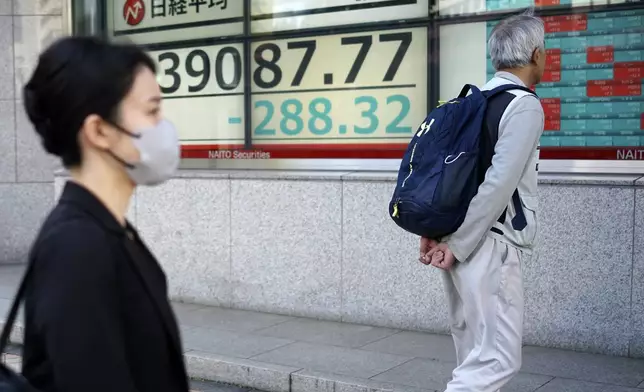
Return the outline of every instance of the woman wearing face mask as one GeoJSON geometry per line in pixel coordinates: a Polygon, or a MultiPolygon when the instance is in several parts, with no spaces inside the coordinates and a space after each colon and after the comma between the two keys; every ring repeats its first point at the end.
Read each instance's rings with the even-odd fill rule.
{"type": "Polygon", "coordinates": [[[155,185],[167,180],[177,168],[179,160],[178,136],[172,125],[162,117],[160,89],[155,76],[155,63],[143,52],[134,46],[110,44],[95,38],[70,37],[58,41],[41,54],[36,70],[24,89],[24,103],[29,118],[48,152],[59,157],[73,177],[66,185],[57,204],[45,221],[31,251],[32,274],[28,281],[25,305],[25,329],[23,375],[35,387],[44,392],[188,392],[188,385],[178,327],[167,296],[166,278],[159,265],[125,217],[133,192],[137,185],[155,185]]]}

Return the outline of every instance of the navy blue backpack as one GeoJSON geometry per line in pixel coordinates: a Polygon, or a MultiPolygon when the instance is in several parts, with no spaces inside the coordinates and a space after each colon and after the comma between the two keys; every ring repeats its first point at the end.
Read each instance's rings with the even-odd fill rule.
{"type": "MultiPolygon", "coordinates": [[[[505,108],[515,96],[505,91],[518,89],[536,95],[532,90],[513,84],[506,84],[482,93],[477,87],[468,84],[464,86],[458,97],[439,106],[430,113],[419,127],[409,144],[400,166],[396,188],[389,204],[389,214],[399,227],[417,235],[438,240],[456,231],[463,222],[471,200],[476,194],[491,164],[498,135],[498,124],[505,108]],[[494,108],[490,107],[489,102],[495,102],[494,108]],[[492,99],[504,95],[505,99],[492,99]],[[467,95],[471,88],[472,93],[467,95]]],[[[521,230],[527,225],[518,193],[515,189],[512,199],[517,214],[512,223],[516,230],[521,230]]],[[[503,224],[506,214],[505,210],[499,220],[503,224]]]]}

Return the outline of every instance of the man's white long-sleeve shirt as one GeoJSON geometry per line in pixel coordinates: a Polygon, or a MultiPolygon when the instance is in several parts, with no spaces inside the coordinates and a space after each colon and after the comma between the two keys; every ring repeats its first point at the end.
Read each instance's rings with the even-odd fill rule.
{"type": "MultiPolygon", "coordinates": [[[[509,90],[515,97],[507,107],[502,116],[499,126],[499,137],[494,149],[491,167],[487,170],[484,181],[479,187],[476,196],[472,199],[463,223],[458,230],[444,240],[457,259],[462,262],[467,261],[480,245],[486,236],[496,237],[528,252],[535,246],[538,229],[537,212],[538,205],[537,182],[539,151],[539,141],[544,129],[544,113],[540,101],[535,96],[520,90],[509,90]],[[527,226],[521,232],[514,229],[511,222],[516,212],[510,200],[515,189],[519,192],[527,222],[527,226]],[[507,212],[505,223],[496,222],[507,206],[507,212]],[[491,231],[494,226],[504,235],[497,234],[491,231]]],[[[501,85],[511,83],[526,87],[517,76],[507,72],[498,72],[481,90],[490,90],[501,85]]]]}

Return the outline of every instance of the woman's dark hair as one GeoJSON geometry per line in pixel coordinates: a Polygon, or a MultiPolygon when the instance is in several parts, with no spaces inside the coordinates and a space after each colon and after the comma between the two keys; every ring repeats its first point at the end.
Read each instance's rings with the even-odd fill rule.
{"type": "Polygon", "coordinates": [[[24,105],[28,116],[40,136],[46,151],[60,157],[67,168],[79,165],[81,161],[81,154],[78,142],[78,134],[83,123],[87,116],[94,114],[114,123],[118,122],[118,111],[120,103],[132,87],[136,73],[141,66],[146,67],[156,73],[155,63],[142,49],[130,44],[114,44],[95,37],[66,37],[55,42],[41,54],[35,71],[23,90],[24,105]]]}

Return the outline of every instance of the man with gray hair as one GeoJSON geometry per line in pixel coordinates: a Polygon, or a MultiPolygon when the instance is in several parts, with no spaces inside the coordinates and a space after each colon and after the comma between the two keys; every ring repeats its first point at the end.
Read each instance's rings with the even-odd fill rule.
{"type": "MultiPolygon", "coordinates": [[[[529,261],[536,244],[537,228],[537,181],[539,140],[544,128],[544,113],[538,98],[529,92],[511,89],[488,100],[486,115],[486,126],[498,129],[498,139],[494,147],[492,161],[476,194],[469,204],[464,221],[457,231],[438,242],[425,238],[421,239],[421,261],[444,270],[444,283],[447,294],[451,329],[457,352],[457,366],[445,392],[497,392],[521,369],[524,302],[522,274],[522,264],[529,261]]],[[[485,91],[509,83],[525,87],[539,83],[545,70],[544,21],[528,12],[502,20],[493,30],[488,42],[488,49],[494,66],[498,72],[481,90],[485,91]]]]}

